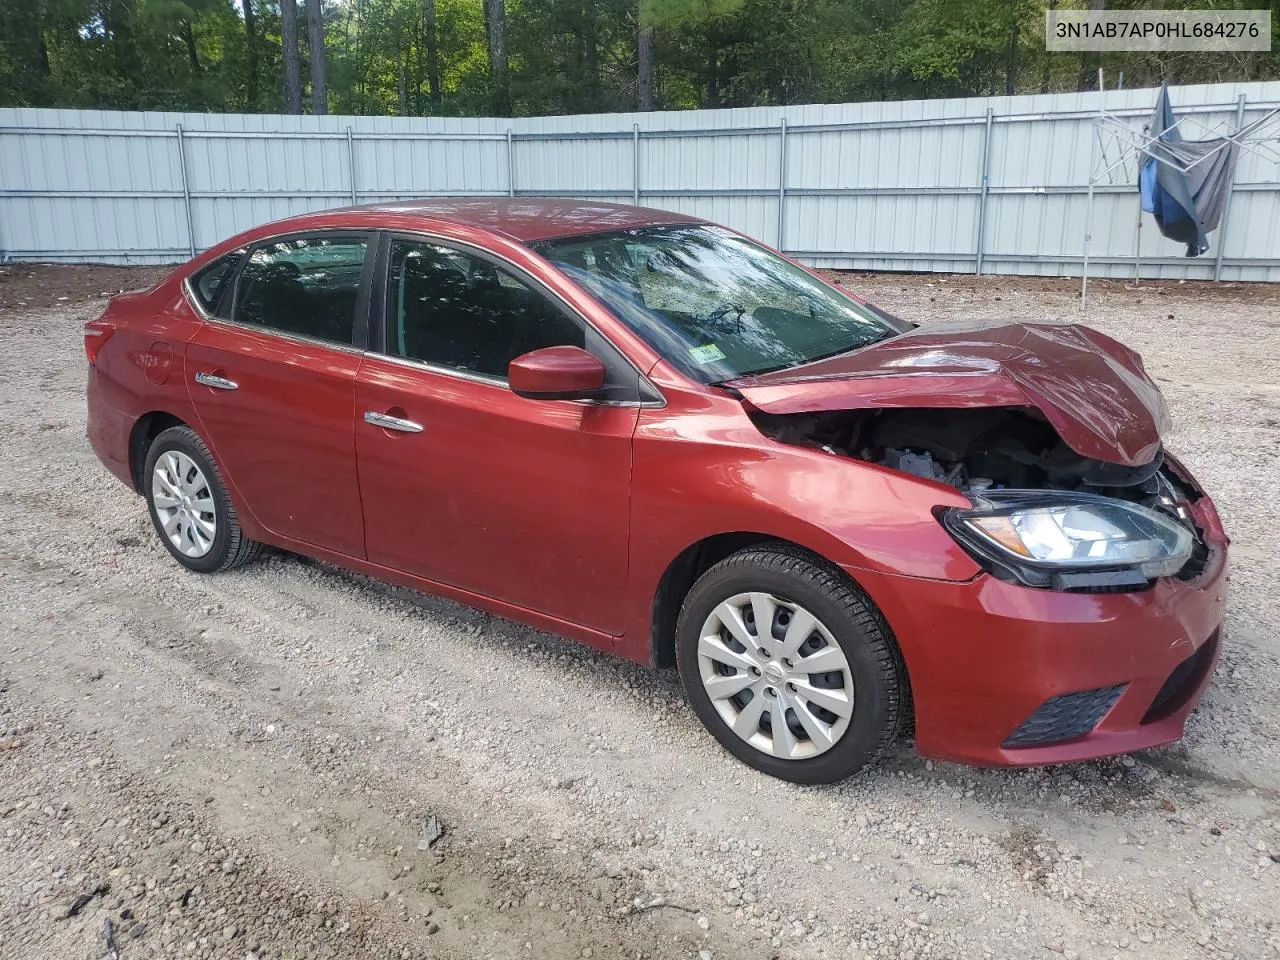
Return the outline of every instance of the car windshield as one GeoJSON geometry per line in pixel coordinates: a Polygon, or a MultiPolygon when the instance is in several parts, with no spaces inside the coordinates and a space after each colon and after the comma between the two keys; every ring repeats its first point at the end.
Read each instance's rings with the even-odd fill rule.
{"type": "Polygon", "coordinates": [[[873,310],[823,283],[793,263],[728,230],[708,225],[654,227],[537,242],[532,246],[597,297],[671,363],[699,382],[712,383],[801,365],[856,349],[900,332],[873,310]]]}

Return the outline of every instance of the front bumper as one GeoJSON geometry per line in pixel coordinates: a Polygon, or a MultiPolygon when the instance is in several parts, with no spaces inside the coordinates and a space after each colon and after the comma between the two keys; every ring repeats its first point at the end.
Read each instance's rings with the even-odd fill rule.
{"type": "Polygon", "coordinates": [[[982,765],[1009,766],[1046,765],[1131,752],[1172,742],[1182,737],[1187,716],[1198,703],[1217,665],[1226,592],[1226,537],[1210,539],[1211,555],[1201,575],[1192,583],[1165,577],[1144,591],[1125,593],[1064,593],[1009,584],[984,574],[968,582],[936,581],[848,570],[884,612],[902,649],[912,686],[918,751],[923,755],[982,765]],[[1074,710],[1075,734],[1045,744],[1044,730],[1051,739],[1072,728],[1053,715],[1074,710]],[[1079,725],[1081,707],[1094,711],[1079,725]]]}

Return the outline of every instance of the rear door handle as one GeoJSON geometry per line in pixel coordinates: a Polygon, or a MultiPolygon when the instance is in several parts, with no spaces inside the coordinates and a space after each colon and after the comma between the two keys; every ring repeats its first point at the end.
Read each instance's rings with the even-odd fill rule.
{"type": "Polygon", "coordinates": [[[196,383],[209,387],[222,390],[232,391],[238,389],[238,383],[227,378],[210,373],[202,372],[198,372],[193,376],[196,383]]]}
{"type": "Polygon", "coordinates": [[[381,428],[409,433],[419,433],[423,431],[423,427],[420,423],[375,411],[365,411],[364,416],[365,422],[381,428]]]}

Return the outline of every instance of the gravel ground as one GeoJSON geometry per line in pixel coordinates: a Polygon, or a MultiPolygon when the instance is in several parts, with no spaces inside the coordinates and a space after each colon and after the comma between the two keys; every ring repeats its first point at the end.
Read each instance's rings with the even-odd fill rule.
{"type": "MultiPolygon", "coordinates": [[[[454,957],[801,958],[1280,957],[1280,603],[1273,586],[1280,568],[1280,325],[1276,287],[1097,284],[1086,321],[1139,348],[1169,397],[1177,423],[1169,442],[1214,494],[1236,543],[1224,664],[1182,745],[1133,757],[1036,771],[981,771],[919,760],[907,745],[878,768],[837,787],[803,788],[758,776],[720,751],[682,702],[677,681],[505,621],[292,556],[275,555],[235,573],[206,578],[181,571],[156,542],[141,501],[108,477],[85,443],[81,326],[113,291],[151,282],[156,270],[0,267],[0,805],[0,958],[103,958],[108,919],[122,958],[454,957]],[[424,822],[434,814],[448,830],[433,846],[424,842],[424,822]]],[[[1073,285],[1062,280],[880,276],[846,278],[885,307],[910,318],[992,316],[1078,320],[1073,285]]]]}

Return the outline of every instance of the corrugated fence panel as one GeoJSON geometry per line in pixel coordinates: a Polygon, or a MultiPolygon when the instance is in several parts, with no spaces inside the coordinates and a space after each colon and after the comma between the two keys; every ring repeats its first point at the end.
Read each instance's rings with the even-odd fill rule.
{"type": "Polygon", "coordinates": [[[585,195],[603,191],[630,194],[632,185],[633,143],[629,138],[605,140],[520,140],[514,146],[515,182],[519,191],[526,193],[578,194],[585,195]]]}
{"type": "MultiPolygon", "coordinates": [[[[480,140],[443,140],[369,139],[363,134],[353,144],[357,191],[367,199],[395,192],[410,195],[463,195],[507,192],[506,141],[480,140]]],[[[345,152],[341,159],[343,187],[348,186],[345,152]]]]}
{"type": "Polygon", "coordinates": [[[646,193],[657,194],[692,190],[759,189],[776,192],[779,184],[780,154],[777,136],[725,134],[714,137],[664,137],[644,140],[641,149],[642,184],[646,193]]]}
{"type": "MultiPolygon", "coordinates": [[[[856,129],[851,131],[795,132],[789,139],[785,247],[812,260],[832,264],[842,253],[864,269],[870,262],[899,261],[909,269],[959,269],[974,256],[984,134],[984,124],[965,124],[856,129]]],[[[880,122],[896,122],[900,117],[882,117],[880,122]]]]}
{"type": "Polygon", "coordinates": [[[232,193],[223,196],[192,199],[192,217],[197,250],[211,246],[254,225],[340,205],[344,201],[316,196],[250,196],[240,197],[232,193]]]}
{"type": "MultiPolygon", "coordinates": [[[[1156,90],[1144,89],[989,98],[528,118],[423,118],[237,115],[0,109],[0,258],[157,263],[179,260],[259,222],[351,203],[429,196],[564,196],[639,203],[720,221],[818,265],[854,268],[1079,275],[1087,233],[1091,275],[1132,276],[1136,256],[1143,276],[1280,280],[1280,149],[1275,144],[1241,155],[1225,227],[1211,235],[1211,252],[1193,260],[1138,213],[1137,156],[1099,116],[1139,132],[1154,108],[1156,90]]],[[[1241,96],[1246,125],[1280,106],[1280,82],[1182,86],[1171,91],[1184,136],[1194,139],[1236,130],[1241,96]]],[[[1269,132],[1280,132],[1280,117],[1272,117],[1269,132]]]]}
{"type": "MultiPolygon", "coordinates": [[[[1227,214],[1229,226],[1224,246],[1224,255],[1228,260],[1258,257],[1263,251],[1274,251],[1280,248],[1280,192],[1275,191],[1274,186],[1280,179],[1280,145],[1273,145],[1273,149],[1249,152],[1239,157],[1236,175],[1237,186],[1227,214]]],[[[1255,279],[1256,268],[1224,265],[1222,280],[1255,279]]],[[[1247,125],[1263,120],[1266,111],[1247,107],[1242,120],[1247,125]]],[[[1280,280],[1280,266],[1265,267],[1267,280],[1280,280]]]]}
{"type": "Polygon", "coordinates": [[[11,242],[23,249],[33,251],[32,259],[76,262],[100,259],[95,255],[86,258],[81,251],[108,251],[112,254],[101,259],[121,262],[176,262],[188,257],[187,233],[180,203],[165,199],[100,197],[88,199],[64,197],[35,198],[20,197],[7,199],[4,205],[6,243],[11,242]],[[75,239],[68,248],[68,237],[75,239]]]}

